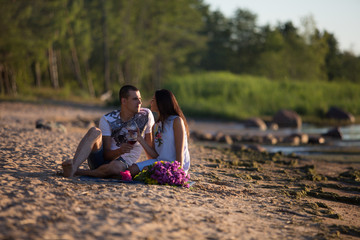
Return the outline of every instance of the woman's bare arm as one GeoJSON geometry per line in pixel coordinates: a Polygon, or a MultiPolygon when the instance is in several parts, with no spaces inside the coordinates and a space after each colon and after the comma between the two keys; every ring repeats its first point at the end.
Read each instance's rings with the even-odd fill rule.
{"type": "Polygon", "coordinates": [[[180,162],[181,166],[182,167],[183,167],[184,161],[184,154],[185,136],[186,132],[185,127],[183,120],[179,117],[175,119],[174,120],[173,124],[174,136],[175,144],[176,156],[176,160],[180,162]]]}
{"type": "Polygon", "coordinates": [[[138,136],[137,140],[141,145],[145,151],[146,155],[147,155],[148,159],[155,159],[158,157],[158,153],[156,152],[154,144],[153,137],[152,133],[145,134],[145,140],[141,135],[139,129],[138,132],[138,136]]]}

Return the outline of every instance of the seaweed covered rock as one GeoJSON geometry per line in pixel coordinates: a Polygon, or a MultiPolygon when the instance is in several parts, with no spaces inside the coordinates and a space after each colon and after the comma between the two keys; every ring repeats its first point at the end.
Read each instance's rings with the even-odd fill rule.
{"type": "Polygon", "coordinates": [[[352,180],[358,182],[360,182],[360,170],[352,169],[351,170],[344,172],[339,175],[340,177],[340,178],[352,180]]]}
{"type": "Polygon", "coordinates": [[[329,131],[324,134],[322,134],[322,136],[327,137],[339,139],[342,139],[342,134],[339,127],[336,127],[329,130],[329,131]]]}
{"type": "Polygon", "coordinates": [[[244,124],[246,128],[254,128],[265,131],[267,129],[267,125],[266,124],[262,119],[255,117],[253,118],[247,119],[244,124]]]}
{"type": "Polygon", "coordinates": [[[302,124],[302,120],[300,116],[294,111],[290,110],[286,110],[282,109],[284,110],[279,110],[273,117],[273,122],[277,124],[280,128],[288,127],[293,128],[301,128],[302,124]]]}
{"type": "Polygon", "coordinates": [[[344,110],[337,107],[330,107],[330,108],[326,114],[327,119],[328,118],[337,120],[342,121],[347,121],[351,123],[354,123],[355,121],[355,117],[350,113],[344,110]]]}

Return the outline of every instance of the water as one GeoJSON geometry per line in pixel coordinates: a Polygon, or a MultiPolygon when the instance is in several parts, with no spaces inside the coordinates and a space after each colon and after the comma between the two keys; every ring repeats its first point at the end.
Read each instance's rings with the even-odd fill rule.
{"type": "MultiPolygon", "coordinates": [[[[340,127],[340,132],[342,133],[344,142],[345,141],[350,141],[359,140],[360,142],[360,124],[356,124],[352,125],[344,126],[340,127]]],[[[333,127],[317,127],[313,125],[307,124],[303,124],[303,126],[301,130],[303,133],[312,134],[323,134],[325,133],[333,127]]]]}
{"type": "MultiPolygon", "coordinates": [[[[287,136],[296,133],[305,133],[311,135],[319,135],[324,134],[334,127],[332,126],[319,127],[311,124],[303,124],[301,129],[282,128],[278,130],[269,130],[263,131],[255,129],[245,128],[244,124],[240,123],[230,122],[198,121],[190,121],[190,129],[208,133],[215,134],[220,131],[227,134],[238,134],[244,136],[264,136],[270,134],[277,136],[287,136]]],[[[263,146],[270,152],[278,152],[280,151],[286,154],[292,153],[305,154],[317,154],[330,151],[336,148],[347,148],[358,149],[360,152],[360,124],[352,124],[354,125],[341,126],[340,128],[343,138],[342,140],[333,140],[329,143],[322,145],[307,145],[295,146],[273,145],[263,146]]]]}
{"type": "MultiPolygon", "coordinates": [[[[268,151],[273,152],[281,151],[286,154],[293,153],[306,155],[321,154],[327,152],[331,152],[331,154],[337,154],[335,150],[337,150],[340,152],[351,149],[352,152],[354,148],[360,150],[360,124],[356,124],[352,125],[339,127],[343,139],[339,140],[336,139],[324,145],[320,145],[312,146],[314,145],[298,146],[280,146],[278,147],[274,146],[270,146],[266,147],[268,151]]],[[[334,128],[332,126],[326,127],[319,127],[309,124],[303,124],[301,131],[302,133],[319,135],[327,133],[330,129],[334,128]]]]}
{"type": "MultiPolygon", "coordinates": [[[[311,145],[301,146],[265,146],[269,152],[276,152],[280,151],[286,154],[294,153],[298,154],[307,155],[321,154],[327,152],[331,152],[331,154],[337,154],[331,151],[338,149],[340,153],[346,149],[356,148],[360,149],[360,124],[355,125],[343,126],[339,128],[341,133],[343,137],[341,140],[332,140],[330,144],[320,145],[315,146],[311,145]]],[[[308,124],[304,124],[301,130],[302,133],[319,135],[327,133],[327,132],[334,127],[330,127],[332,126],[326,127],[319,127],[312,125],[308,124]]]]}

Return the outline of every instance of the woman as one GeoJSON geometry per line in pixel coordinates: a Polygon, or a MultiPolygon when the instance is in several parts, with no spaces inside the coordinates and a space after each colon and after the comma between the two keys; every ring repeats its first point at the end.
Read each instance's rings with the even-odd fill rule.
{"type": "Polygon", "coordinates": [[[139,133],[137,139],[144,149],[153,159],[133,164],[129,169],[132,176],[137,175],[143,168],[161,160],[170,162],[175,161],[180,162],[181,166],[186,173],[189,169],[190,165],[190,157],[188,149],[188,140],[189,132],[186,119],[181,110],[173,93],[165,89],[157,90],[151,102],[151,110],[157,113],[159,117],[153,127],[153,136],[154,140],[152,146],[149,146],[139,133]]]}

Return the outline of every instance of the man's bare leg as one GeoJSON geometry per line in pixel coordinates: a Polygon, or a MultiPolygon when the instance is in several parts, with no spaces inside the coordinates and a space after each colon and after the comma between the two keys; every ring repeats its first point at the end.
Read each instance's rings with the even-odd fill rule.
{"type": "Polygon", "coordinates": [[[79,175],[88,176],[104,178],[111,177],[118,177],[120,176],[120,172],[122,172],[126,170],[126,164],[120,161],[114,160],[110,162],[111,163],[101,165],[101,166],[93,170],[89,170],[77,169],[76,173],[74,174],[79,175]]]}
{"type": "Polygon", "coordinates": [[[92,151],[95,151],[100,149],[102,144],[102,137],[101,130],[95,127],[93,127],[89,129],[89,130],[82,139],[79,144],[77,148],[74,156],[72,160],[68,160],[63,162],[62,164],[63,170],[63,175],[66,177],[73,177],[75,173],[78,169],[81,164],[86,160],[92,151]]]}

